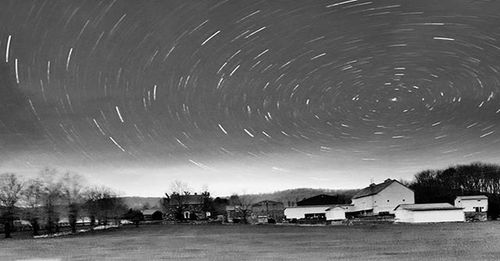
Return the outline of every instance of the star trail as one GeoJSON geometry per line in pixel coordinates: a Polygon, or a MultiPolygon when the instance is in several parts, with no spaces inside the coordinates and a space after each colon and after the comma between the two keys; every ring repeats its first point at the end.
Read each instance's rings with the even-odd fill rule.
{"type": "Polygon", "coordinates": [[[484,0],[451,0],[435,1],[385,0],[372,1],[358,0],[245,1],[241,0],[165,1],[67,1],[39,0],[25,1],[5,0],[0,3],[0,52],[4,58],[0,63],[0,169],[29,176],[46,166],[75,171],[98,183],[103,183],[131,195],[161,195],[173,179],[184,180],[196,188],[207,184],[214,193],[263,192],[296,187],[354,188],[365,186],[370,180],[381,181],[388,177],[410,179],[419,170],[477,161],[500,163],[500,105],[498,96],[500,91],[500,2],[484,0]]]}

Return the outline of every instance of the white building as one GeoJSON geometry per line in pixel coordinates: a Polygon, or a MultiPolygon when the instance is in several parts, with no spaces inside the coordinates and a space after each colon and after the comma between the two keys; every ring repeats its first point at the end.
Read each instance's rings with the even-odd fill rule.
{"type": "Polygon", "coordinates": [[[311,205],[309,206],[305,206],[291,207],[285,208],[284,213],[287,220],[300,219],[313,219],[334,220],[338,220],[345,219],[345,214],[349,207],[352,207],[352,205],[311,205]]]}
{"type": "Polygon", "coordinates": [[[446,222],[465,222],[465,215],[463,209],[454,206],[448,203],[429,203],[427,204],[402,204],[395,208],[395,222],[408,223],[423,223],[446,222]]]}
{"type": "Polygon", "coordinates": [[[354,208],[348,212],[355,212],[369,215],[388,214],[393,214],[396,207],[401,204],[411,204],[415,203],[414,198],[414,192],[410,189],[396,180],[388,179],[384,182],[379,184],[371,184],[370,186],[363,189],[353,196],[352,201],[354,208]]]}
{"type": "Polygon", "coordinates": [[[327,221],[336,220],[342,220],[346,219],[346,213],[348,210],[350,206],[348,205],[337,205],[327,208],[325,211],[325,216],[327,221]]]}
{"type": "Polygon", "coordinates": [[[488,210],[488,197],[483,195],[475,195],[473,196],[458,196],[455,200],[455,206],[458,207],[463,208],[465,212],[487,212],[488,210]]]}

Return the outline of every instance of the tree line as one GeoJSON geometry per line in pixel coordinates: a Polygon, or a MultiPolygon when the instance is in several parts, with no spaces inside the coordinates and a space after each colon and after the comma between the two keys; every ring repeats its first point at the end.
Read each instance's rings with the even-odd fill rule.
{"type": "Polygon", "coordinates": [[[446,202],[453,204],[456,196],[479,195],[477,194],[487,195],[489,204],[488,209],[488,216],[494,220],[500,215],[500,166],[495,164],[491,164],[477,162],[469,164],[452,166],[441,170],[425,170],[416,174],[413,181],[406,183],[415,193],[415,199],[416,203],[446,202]]]}
{"type": "Polygon", "coordinates": [[[15,228],[14,221],[22,219],[30,222],[33,235],[39,235],[41,229],[50,234],[59,232],[59,225],[60,217],[66,217],[72,232],[76,234],[78,217],[85,213],[90,219],[90,227],[101,224],[106,225],[111,219],[116,221],[127,211],[127,207],[117,193],[104,186],[89,186],[83,177],[73,172],[60,173],[56,169],[46,168],[39,172],[37,177],[26,179],[14,173],[6,173],[0,174],[0,223],[3,227],[6,238],[11,237],[11,233],[15,228]]]}

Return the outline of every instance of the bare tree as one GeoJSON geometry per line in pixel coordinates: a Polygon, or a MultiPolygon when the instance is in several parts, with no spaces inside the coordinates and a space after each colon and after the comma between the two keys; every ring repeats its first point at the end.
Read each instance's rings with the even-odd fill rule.
{"type": "Polygon", "coordinates": [[[5,223],[5,238],[11,238],[11,230],[13,226],[13,222],[15,211],[16,205],[20,199],[23,185],[22,183],[14,173],[5,173],[0,175],[0,206],[4,207],[5,209],[3,216],[5,223]]]}
{"type": "Polygon", "coordinates": [[[115,219],[115,222],[118,222],[118,219],[128,210],[122,198],[119,198],[115,192],[108,188],[103,186],[86,189],[84,193],[84,199],[85,201],[84,206],[87,210],[90,216],[91,220],[91,226],[95,225],[96,217],[100,224],[107,225],[109,219],[115,219]]]}
{"type": "Polygon", "coordinates": [[[24,207],[27,209],[27,214],[32,226],[33,236],[38,235],[39,228],[40,208],[42,204],[42,182],[38,179],[29,179],[25,184],[24,188],[22,192],[22,198],[24,207]]]}
{"type": "Polygon", "coordinates": [[[181,195],[186,194],[190,194],[191,190],[187,183],[184,182],[179,180],[174,180],[170,185],[170,189],[171,193],[177,193],[181,195]]]}
{"type": "Polygon", "coordinates": [[[54,227],[57,233],[58,227],[57,223],[59,218],[59,214],[57,211],[56,206],[60,203],[62,194],[62,185],[59,179],[57,170],[48,168],[44,168],[40,173],[41,189],[41,196],[42,202],[45,212],[46,217],[46,221],[48,233],[54,232],[54,227]]]}
{"type": "Polygon", "coordinates": [[[67,205],[68,211],[68,220],[72,230],[72,233],[76,233],[76,225],[79,213],[83,199],[83,194],[84,188],[83,184],[85,183],[83,177],[77,174],[72,173],[68,172],[61,179],[61,193],[63,198],[67,205]]]}
{"type": "Polygon", "coordinates": [[[253,196],[249,195],[240,195],[234,194],[230,197],[229,202],[231,205],[235,206],[235,210],[236,214],[240,217],[242,222],[246,224],[248,223],[248,220],[251,215],[251,210],[255,200],[253,196]]]}

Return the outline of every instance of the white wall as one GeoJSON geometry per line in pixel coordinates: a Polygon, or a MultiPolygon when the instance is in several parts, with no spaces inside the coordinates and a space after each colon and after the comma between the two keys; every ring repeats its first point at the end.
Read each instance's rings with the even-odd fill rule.
{"type": "Polygon", "coordinates": [[[328,206],[317,206],[315,207],[297,207],[285,208],[284,213],[286,219],[298,219],[305,218],[305,214],[322,213],[326,213],[326,209],[330,207],[328,206]]]}
{"type": "Polygon", "coordinates": [[[395,222],[416,223],[423,223],[446,222],[465,222],[465,215],[463,209],[451,210],[439,210],[417,211],[413,211],[401,209],[395,211],[395,222]]]}
{"type": "Polygon", "coordinates": [[[353,211],[361,211],[366,210],[373,209],[374,196],[372,195],[373,196],[368,196],[360,198],[354,199],[352,199],[352,203],[354,206],[353,211]]]}
{"type": "Polygon", "coordinates": [[[373,206],[374,210],[374,214],[378,214],[380,212],[388,212],[393,214],[396,207],[401,204],[415,204],[414,196],[414,192],[405,186],[397,182],[393,182],[391,185],[386,188],[376,195],[374,197],[374,201],[373,206]]]}
{"type": "Polygon", "coordinates": [[[328,210],[325,215],[326,216],[326,220],[341,220],[346,219],[346,214],[345,216],[346,210],[347,209],[340,207],[335,207],[335,208],[328,210]]]}
{"type": "Polygon", "coordinates": [[[461,199],[457,198],[456,200],[455,198],[455,206],[458,207],[464,208],[464,211],[469,212],[475,212],[475,207],[483,207],[483,212],[486,212],[488,209],[488,199],[461,199]]]}

